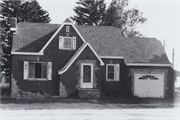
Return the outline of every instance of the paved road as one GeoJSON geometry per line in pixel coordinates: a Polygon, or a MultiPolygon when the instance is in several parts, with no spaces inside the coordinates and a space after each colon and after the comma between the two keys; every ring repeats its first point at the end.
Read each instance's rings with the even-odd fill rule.
{"type": "Polygon", "coordinates": [[[0,111],[1,113],[1,120],[98,120],[96,119],[100,120],[104,119],[105,120],[180,120],[180,111],[178,107],[174,108],[170,108],[166,109],[158,108],[160,109],[131,109],[111,110],[86,110],[6,110],[0,111]]]}

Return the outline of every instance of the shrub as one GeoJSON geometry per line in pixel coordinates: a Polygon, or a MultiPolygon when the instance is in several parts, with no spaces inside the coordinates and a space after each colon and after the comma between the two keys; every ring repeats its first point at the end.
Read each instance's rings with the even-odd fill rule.
{"type": "Polygon", "coordinates": [[[10,95],[10,91],[9,87],[2,87],[0,88],[1,94],[0,92],[1,97],[9,96],[10,95]]]}
{"type": "Polygon", "coordinates": [[[16,93],[11,97],[18,99],[38,99],[42,98],[40,99],[47,97],[48,97],[50,96],[46,93],[42,94],[41,92],[35,92],[37,93],[29,92],[27,90],[27,92],[20,90],[20,91],[16,93]]]}

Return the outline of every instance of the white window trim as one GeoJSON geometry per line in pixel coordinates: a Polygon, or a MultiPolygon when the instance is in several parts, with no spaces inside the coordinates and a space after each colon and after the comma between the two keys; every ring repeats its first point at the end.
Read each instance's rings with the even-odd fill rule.
{"type": "Polygon", "coordinates": [[[70,26],[66,26],[66,32],[69,32],[70,30],[70,26]]]}
{"type": "Polygon", "coordinates": [[[106,64],[106,81],[116,81],[115,74],[116,76],[115,66],[116,68],[115,64],[106,64]],[[114,79],[108,79],[108,66],[114,66],[114,79]]]}
{"type": "Polygon", "coordinates": [[[48,81],[48,79],[46,78],[28,78],[28,81],[48,81]]]}
{"type": "Polygon", "coordinates": [[[76,37],[74,36],[71,37],[67,36],[69,37],[65,36],[59,36],[59,49],[64,50],[76,50],[76,37]],[[71,39],[71,48],[65,48],[64,45],[65,40],[63,39],[67,38],[71,39]],[[75,41],[75,42],[74,43],[74,41],[75,41]]]}
{"type": "Polygon", "coordinates": [[[81,63],[81,88],[83,88],[83,83],[84,85],[83,80],[83,67],[86,65],[91,66],[91,82],[90,83],[86,83],[84,84],[89,84],[88,88],[93,88],[93,63],[81,63]]]}

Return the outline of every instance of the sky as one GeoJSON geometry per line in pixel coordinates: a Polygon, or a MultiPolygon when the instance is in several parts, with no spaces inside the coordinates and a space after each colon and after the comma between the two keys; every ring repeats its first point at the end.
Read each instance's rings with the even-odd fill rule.
{"type": "MultiPolygon", "coordinates": [[[[172,55],[173,47],[175,52],[174,61],[174,69],[180,71],[180,39],[179,35],[180,31],[180,23],[179,25],[180,19],[180,0],[129,0],[129,3],[128,8],[137,8],[139,11],[143,13],[143,17],[146,17],[147,19],[146,23],[137,27],[137,31],[138,30],[145,36],[151,38],[155,38],[159,40],[164,44],[164,39],[165,41],[165,50],[168,57],[171,63],[172,63],[172,55]]],[[[43,7],[43,9],[48,11],[51,18],[52,19],[50,23],[55,23],[62,24],[63,21],[68,17],[75,15],[75,12],[73,11],[73,7],[74,9],[78,0],[38,0],[39,4],[43,7]]],[[[105,0],[105,3],[109,4],[112,0],[105,0]]]]}

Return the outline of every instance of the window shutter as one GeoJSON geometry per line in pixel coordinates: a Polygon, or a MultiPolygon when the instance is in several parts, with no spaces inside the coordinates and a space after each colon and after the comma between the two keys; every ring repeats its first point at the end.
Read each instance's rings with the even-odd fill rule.
{"type": "Polygon", "coordinates": [[[24,61],[24,76],[23,74],[24,78],[23,76],[24,80],[26,80],[28,79],[29,68],[29,64],[28,61],[24,61]]]}
{"type": "Polygon", "coordinates": [[[118,81],[119,81],[119,80],[120,74],[119,76],[120,70],[120,66],[121,65],[117,64],[115,66],[115,80],[118,81]]]}
{"type": "Polygon", "coordinates": [[[73,43],[72,41],[73,50],[76,50],[76,37],[73,37],[73,43]]]}
{"type": "Polygon", "coordinates": [[[52,80],[52,62],[48,62],[47,65],[47,78],[48,80],[52,80]]]}
{"type": "Polygon", "coordinates": [[[59,49],[63,49],[64,39],[63,41],[63,36],[59,36],[59,49]]]}

